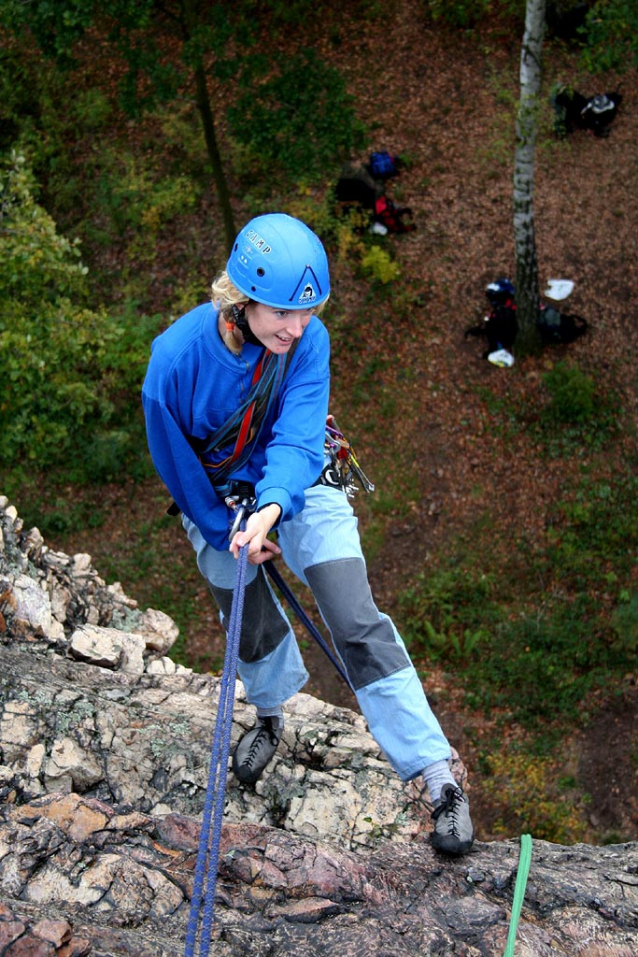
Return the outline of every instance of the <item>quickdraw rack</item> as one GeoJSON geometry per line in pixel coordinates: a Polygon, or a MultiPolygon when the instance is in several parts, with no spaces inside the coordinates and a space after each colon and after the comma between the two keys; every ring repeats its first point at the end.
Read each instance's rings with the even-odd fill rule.
{"type": "Polygon", "coordinates": [[[370,481],[361,468],[358,462],[353,448],[339,428],[334,416],[328,415],[326,423],[325,444],[325,450],[330,456],[333,469],[340,486],[349,498],[353,497],[357,489],[357,480],[365,492],[370,493],[374,491],[375,485],[370,481]]]}

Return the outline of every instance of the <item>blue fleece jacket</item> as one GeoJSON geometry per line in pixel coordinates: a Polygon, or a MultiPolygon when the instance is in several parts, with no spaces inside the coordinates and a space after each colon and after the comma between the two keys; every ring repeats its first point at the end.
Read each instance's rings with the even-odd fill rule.
{"type": "MultiPolygon", "coordinates": [[[[215,491],[195,450],[230,418],[249,392],[255,367],[265,349],[246,342],[239,357],[232,354],[223,343],[218,332],[218,311],[208,302],[181,317],[154,340],[142,394],[149,448],[156,470],[181,510],[197,525],[207,542],[220,551],[228,548],[229,509],[215,491]]],[[[312,485],[321,472],[329,389],[329,336],[321,320],[313,315],[296,349],[275,403],[265,419],[255,447],[248,462],[232,477],[254,484],[258,508],[274,502],[282,508],[282,521],[303,509],[305,489],[312,485]]]]}

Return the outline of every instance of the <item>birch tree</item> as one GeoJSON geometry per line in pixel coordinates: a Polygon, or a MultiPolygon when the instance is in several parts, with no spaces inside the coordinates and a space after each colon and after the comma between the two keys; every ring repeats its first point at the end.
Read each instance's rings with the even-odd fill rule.
{"type": "Polygon", "coordinates": [[[517,342],[520,353],[524,355],[538,350],[540,346],[537,322],[540,306],[538,263],[535,238],[534,205],[535,150],[537,136],[542,72],[541,67],[542,44],[545,26],[545,0],[527,0],[525,26],[520,63],[520,98],[516,126],[516,142],[513,185],[514,231],[516,270],[516,294],[519,329],[517,342]]]}

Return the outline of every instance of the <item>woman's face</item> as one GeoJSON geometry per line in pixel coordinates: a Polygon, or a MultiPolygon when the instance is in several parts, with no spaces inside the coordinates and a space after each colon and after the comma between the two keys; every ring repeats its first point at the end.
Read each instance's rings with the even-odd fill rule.
{"type": "Polygon", "coordinates": [[[259,303],[252,302],[246,305],[245,314],[252,332],[266,348],[275,354],[284,354],[289,350],[294,340],[300,338],[311,318],[314,310],[282,310],[259,303]]]}

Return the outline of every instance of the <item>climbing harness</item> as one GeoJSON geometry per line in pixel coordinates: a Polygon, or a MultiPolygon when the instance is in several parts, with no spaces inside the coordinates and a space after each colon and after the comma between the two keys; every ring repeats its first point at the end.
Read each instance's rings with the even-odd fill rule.
{"type": "Polygon", "coordinates": [[[514,957],[514,950],[518,925],[530,867],[532,851],[532,837],[528,834],[523,834],[520,840],[521,846],[511,914],[508,935],[504,957],[514,957]]]}
{"type": "Polygon", "coordinates": [[[243,610],[248,552],[248,545],[243,545],[239,551],[235,585],[227,638],[225,658],[219,694],[219,704],[214,728],[212,750],[194,879],[189,918],[185,942],[184,957],[194,957],[198,930],[201,915],[200,943],[199,952],[200,957],[208,957],[210,947],[219,854],[227,778],[237,666],[243,610]]]}

